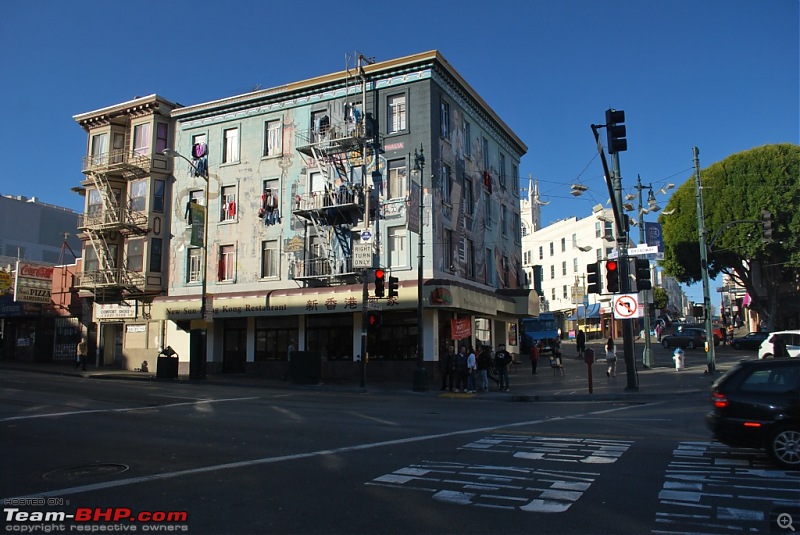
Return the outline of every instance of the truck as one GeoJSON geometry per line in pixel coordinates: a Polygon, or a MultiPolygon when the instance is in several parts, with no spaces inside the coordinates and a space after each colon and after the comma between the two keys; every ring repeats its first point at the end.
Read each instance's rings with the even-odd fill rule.
{"type": "Polygon", "coordinates": [[[559,334],[559,330],[553,312],[541,312],[538,317],[534,317],[524,318],[520,320],[520,329],[521,337],[520,352],[523,354],[529,354],[534,340],[542,344],[540,352],[552,352],[554,340],[559,334]]]}

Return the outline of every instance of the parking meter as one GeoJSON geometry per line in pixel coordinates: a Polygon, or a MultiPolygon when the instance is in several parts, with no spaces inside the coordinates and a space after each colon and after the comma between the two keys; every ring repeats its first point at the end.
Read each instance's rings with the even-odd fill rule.
{"type": "Polygon", "coordinates": [[[594,350],[591,348],[587,348],[584,352],[584,360],[586,364],[593,364],[595,361],[594,350]]]}

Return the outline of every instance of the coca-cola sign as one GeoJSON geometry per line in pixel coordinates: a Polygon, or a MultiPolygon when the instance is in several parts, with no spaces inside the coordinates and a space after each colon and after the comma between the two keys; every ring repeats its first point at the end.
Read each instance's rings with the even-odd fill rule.
{"type": "Polygon", "coordinates": [[[54,268],[38,264],[20,263],[18,269],[18,277],[43,280],[51,280],[54,268]]]}

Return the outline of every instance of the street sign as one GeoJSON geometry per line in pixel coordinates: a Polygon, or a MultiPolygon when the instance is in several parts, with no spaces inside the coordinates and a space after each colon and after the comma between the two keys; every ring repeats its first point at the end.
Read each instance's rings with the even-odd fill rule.
{"type": "Polygon", "coordinates": [[[619,295],[614,295],[612,303],[614,316],[615,319],[632,319],[641,315],[637,294],[617,294],[619,295]]]}
{"type": "Polygon", "coordinates": [[[640,245],[634,248],[627,249],[628,255],[643,255],[654,254],[658,253],[658,246],[652,246],[640,245]]]}
{"type": "Polygon", "coordinates": [[[371,231],[367,230],[365,230],[361,232],[360,237],[362,242],[369,242],[371,239],[372,235],[371,231]]]}
{"type": "Polygon", "coordinates": [[[367,268],[372,267],[372,244],[368,242],[366,243],[354,243],[352,251],[353,251],[352,266],[354,268],[367,268]]]}

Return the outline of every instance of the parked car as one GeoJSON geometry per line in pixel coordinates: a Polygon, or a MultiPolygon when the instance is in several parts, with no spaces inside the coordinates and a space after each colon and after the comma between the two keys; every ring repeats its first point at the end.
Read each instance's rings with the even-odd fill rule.
{"type": "Polygon", "coordinates": [[[772,358],[774,350],[774,340],[776,336],[780,337],[785,344],[790,357],[796,357],[800,356],[800,330],[788,330],[770,333],[769,337],[760,344],[758,355],[759,359],[772,358]]]}
{"type": "Polygon", "coordinates": [[[692,349],[696,347],[704,347],[706,339],[705,331],[694,328],[684,328],[678,333],[665,336],[662,336],[661,344],[663,348],[678,347],[692,349]]]}
{"type": "Polygon", "coordinates": [[[706,416],[706,423],[716,440],[733,447],[749,447],[763,449],[780,466],[791,469],[800,469],[800,359],[743,360],[717,380],[711,387],[711,400],[713,408],[706,416]]]}
{"type": "Polygon", "coordinates": [[[766,332],[751,332],[742,337],[737,337],[732,340],[731,345],[735,350],[744,349],[757,350],[761,344],[770,334],[766,332]]]}
{"type": "MultiPolygon", "coordinates": [[[[714,345],[717,346],[725,339],[725,332],[723,327],[719,324],[714,323],[712,326],[712,330],[714,345]]],[[[699,329],[705,331],[705,323],[692,323],[690,324],[680,324],[676,326],[674,333],[680,333],[686,328],[699,329]]]]}

